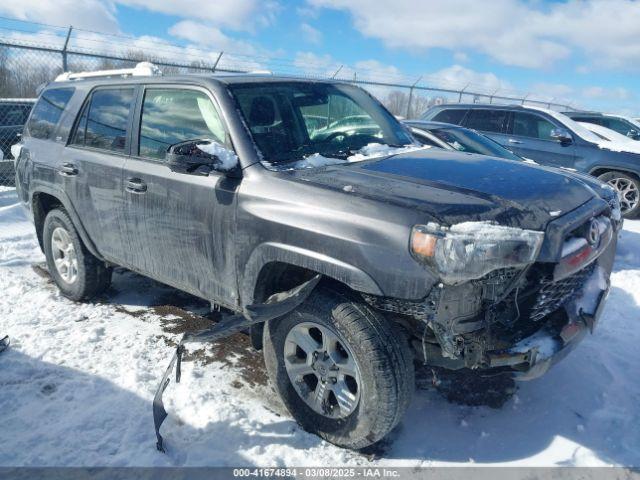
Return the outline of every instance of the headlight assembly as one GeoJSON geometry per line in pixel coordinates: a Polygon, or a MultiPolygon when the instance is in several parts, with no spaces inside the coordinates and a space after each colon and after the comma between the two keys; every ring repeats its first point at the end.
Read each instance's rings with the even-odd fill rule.
{"type": "Polygon", "coordinates": [[[544,238],[543,232],[501,226],[487,222],[466,222],[449,227],[443,227],[434,223],[413,226],[410,247],[413,257],[435,270],[445,284],[454,284],[483,277],[493,270],[511,267],[522,267],[535,262],[544,238]]]}

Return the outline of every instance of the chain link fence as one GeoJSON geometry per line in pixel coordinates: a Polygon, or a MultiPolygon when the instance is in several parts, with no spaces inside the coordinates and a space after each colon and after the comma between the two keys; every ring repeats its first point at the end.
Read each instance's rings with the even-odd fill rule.
{"type": "Polygon", "coordinates": [[[416,118],[432,105],[454,102],[473,103],[504,103],[533,104],[559,110],[573,109],[569,103],[557,103],[556,99],[537,94],[520,94],[499,88],[490,88],[470,84],[456,85],[450,80],[427,76],[411,81],[393,69],[382,69],[377,65],[361,65],[357,68],[332,63],[312,55],[291,60],[276,57],[205,51],[192,47],[177,46],[156,40],[144,40],[73,29],[21,22],[22,26],[32,26],[30,30],[3,27],[0,22],[0,146],[3,158],[0,162],[0,186],[12,185],[14,181],[13,159],[10,146],[16,143],[41,85],[51,81],[62,72],[104,70],[132,67],[140,61],[150,61],[158,65],[165,75],[199,73],[268,71],[277,74],[319,79],[329,78],[361,85],[383,102],[392,113],[400,117],[416,118]]]}

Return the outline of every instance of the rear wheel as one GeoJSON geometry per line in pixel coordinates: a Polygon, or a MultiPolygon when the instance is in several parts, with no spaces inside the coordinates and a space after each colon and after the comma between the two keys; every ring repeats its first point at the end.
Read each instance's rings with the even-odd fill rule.
{"type": "Polygon", "coordinates": [[[86,249],[66,211],[61,208],[50,210],[45,219],[43,231],[44,248],[48,269],[53,279],[63,295],[75,301],[91,298],[106,289],[110,285],[112,271],[86,249]]]}
{"type": "Polygon", "coordinates": [[[266,323],[263,337],[265,362],[270,379],[291,414],[305,430],[312,432],[339,446],[360,449],[373,444],[385,437],[400,421],[409,404],[415,384],[412,354],[403,333],[360,300],[321,287],[300,307],[286,316],[266,323]]]}
{"type": "Polygon", "coordinates": [[[609,171],[597,177],[602,181],[607,183],[613,187],[618,193],[621,205],[621,211],[624,216],[628,218],[635,218],[640,212],[640,181],[636,178],[623,172],[617,171],[609,171]]]}

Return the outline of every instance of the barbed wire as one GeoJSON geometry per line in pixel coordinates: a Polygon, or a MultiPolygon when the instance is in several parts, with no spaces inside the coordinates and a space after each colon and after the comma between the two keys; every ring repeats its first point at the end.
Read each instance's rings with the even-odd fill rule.
{"type": "MultiPolygon", "coordinates": [[[[498,99],[505,98],[515,101],[526,100],[542,104],[546,103],[564,108],[570,107],[571,102],[538,92],[521,92],[498,84],[494,86],[472,82],[461,82],[431,74],[424,74],[419,82],[399,70],[391,72],[385,70],[385,65],[375,69],[364,65],[355,66],[342,63],[328,57],[320,63],[313,61],[313,53],[309,51],[307,56],[293,59],[263,52],[253,54],[225,50],[220,67],[225,66],[232,70],[243,70],[266,69],[279,73],[298,75],[311,75],[320,78],[328,77],[337,70],[341,69],[340,79],[347,81],[359,80],[385,84],[392,84],[401,88],[421,90],[443,90],[474,94],[498,99]]],[[[128,53],[139,52],[145,55],[174,63],[176,58],[193,62],[213,61],[222,49],[205,49],[198,45],[173,43],[156,37],[126,35],[122,33],[101,32],[87,29],[36,22],[0,16],[0,20],[14,25],[0,26],[0,42],[51,48],[55,38],[63,46],[70,31],[68,52],[73,50],[78,53],[115,56],[123,56],[128,53]],[[114,55],[114,47],[118,52],[114,55]],[[37,29],[42,27],[50,30],[37,29]]]]}

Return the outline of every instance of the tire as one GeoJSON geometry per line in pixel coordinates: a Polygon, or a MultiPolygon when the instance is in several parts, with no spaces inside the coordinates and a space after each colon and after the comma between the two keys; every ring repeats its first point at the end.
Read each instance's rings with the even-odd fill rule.
{"type": "MultiPolygon", "coordinates": [[[[265,326],[263,340],[265,363],[271,383],[279,394],[289,412],[304,429],[319,436],[336,445],[352,449],[363,449],[381,440],[398,424],[409,405],[415,388],[415,377],[412,353],[407,340],[402,331],[374,311],[359,298],[339,293],[321,286],[297,309],[285,316],[268,322],[265,326]],[[289,341],[296,332],[308,330],[310,335],[315,331],[309,325],[320,326],[322,339],[335,335],[340,344],[338,349],[345,354],[342,361],[346,363],[352,357],[357,367],[356,389],[348,375],[328,389],[338,389],[347,384],[350,388],[351,410],[339,407],[345,404],[336,405],[338,397],[330,392],[322,413],[312,407],[296,389],[308,390],[314,377],[319,387],[321,366],[312,374],[303,377],[294,385],[287,370],[287,362],[291,365],[291,346],[296,342],[289,341]]],[[[296,353],[308,360],[310,355],[299,352],[296,346],[296,353]]]]}
{"type": "Polygon", "coordinates": [[[70,218],[65,210],[61,208],[57,208],[50,211],[46,216],[43,229],[43,239],[45,256],[49,272],[62,294],[73,301],[87,300],[104,291],[110,285],[112,270],[88,251],[82,242],[70,218]],[[56,259],[61,260],[64,265],[66,259],[77,266],[74,270],[67,262],[67,268],[56,266],[56,259]],[[66,255],[60,253],[60,244],[69,246],[66,255]],[[75,258],[75,262],[69,260],[75,258]]]}
{"type": "Polygon", "coordinates": [[[618,171],[610,171],[598,176],[598,179],[609,184],[618,192],[621,197],[621,201],[622,213],[625,218],[637,218],[640,214],[640,181],[635,177],[626,173],[618,171]]]}

